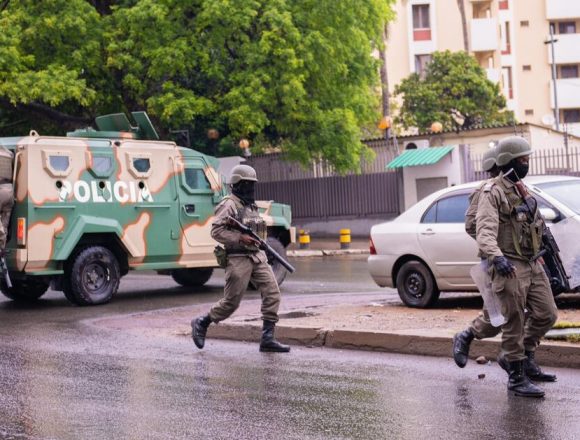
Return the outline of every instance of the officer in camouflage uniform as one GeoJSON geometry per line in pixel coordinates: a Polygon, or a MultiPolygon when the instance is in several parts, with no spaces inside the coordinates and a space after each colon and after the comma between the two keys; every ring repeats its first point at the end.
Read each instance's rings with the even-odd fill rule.
{"type": "Polygon", "coordinates": [[[259,215],[254,199],[255,185],[257,179],[255,169],[246,165],[238,165],[232,169],[231,184],[232,194],[226,197],[216,208],[211,234],[214,239],[225,246],[228,261],[225,270],[225,279],[224,298],[214,305],[207,314],[192,320],[192,336],[195,344],[200,350],[204,346],[207,329],[211,323],[218,323],[232,315],[238,307],[250,281],[260,291],[262,299],[262,313],[263,325],[260,352],[289,352],[291,347],[279,343],[274,338],[274,329],[277,321],[281,295],[279,288],[264,251],[260,250],[253,238],[229,227],[226,219],[229,215],[250,227],[265,239],[266,225],[259,215]]]}
{"type": "Polygon", "coordinates": [[[508,389],[521,397],[543,397],[544,391],[530,381],[556,381],[556,376],[543,372],[535,362],[534,354],[540,340],[557,320],[557,310],[546,273],[537,256],[540,250],[543,225],[536,200],[528,195],[522,180],[529,170],[529,156],[533,151],[525,139],[514,136],[501,140],[498,146],[496,163],[501,172],[497,177],[485,185],[480,196],[476,218],[476,239],[481,252],[489,260],[492,289],[499,297],[506,322],[502,327],[501,353],[497,362],[509,373],[508,389]]]}
{"type": "MultiPolygon", "coordinates": [[[[473,320],[470,326],[465,330],[456,334],[453,339],[453,356],[456,364],[462,369],[467,364],[470,345],[474,338],[479,339],[491,338],[500,333],[501,329],[492,325],[490,321],[488,312],[484,304],[484,308],[477,318],[473,320]]],[[[490,179],[485,181],[475,189],[468,199],[470,203],[466,213],[465,228],[467,233],[474,239],[476,239],[476,217],[478,205],[481,193],[485,185],[497,177],[500,171],[496,163],[496,148],[494,147],[485,152],[482,158],[482,169],[490,174],[490,179]]],[[[479,251],[479,256],[485,258],[479,251]]]]}
{"type": "Polygon", "coordinates": [[[13,153],[4,147],[0,145],[0,252],[1,256],[4,256],[6,242],[9,222],[14,203],[13,182],[13,153]]]}

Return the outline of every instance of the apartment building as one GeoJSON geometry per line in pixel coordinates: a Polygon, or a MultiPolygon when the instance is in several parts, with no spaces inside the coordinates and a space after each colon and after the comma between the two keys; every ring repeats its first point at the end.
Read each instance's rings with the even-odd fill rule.
{"type": "Polygon", "coordinates": [[[458,51],[467,49],[486,71],[489,79],[499,83],[506,98],[508,108],[514,112],[518,121],[554,127],[559,120],[559,130],[565,122],[570,132],[580,135],[580,0],[462,0],[464,14],[462,15],[458,0],[398,0],[395,9],[398,16],[388,29],[387,67],[391,92],[396,84],[413,72],[421,72],[430,60],[432,52],[445,50],[458,51]],[[554,34],[554,54],[549,43],[551,26],[554,34]],[[554,91],[553,72],[555,76],[556,97],[554,91]],[[558,109],[556,122],[556,103],[558,109]]]}

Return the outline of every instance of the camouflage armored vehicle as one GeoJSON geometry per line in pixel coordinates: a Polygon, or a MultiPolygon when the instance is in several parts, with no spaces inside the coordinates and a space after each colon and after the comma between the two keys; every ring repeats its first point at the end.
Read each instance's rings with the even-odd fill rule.
{"type": "MultiPolygon", "coordinates": [[[[64,137],[39,136],[34,130],[24,138],[0,138],[0,144],[15,152],[14,175],[15,204],[9,229],[7,261],[12,287],[1,277],[0,286],[4,295],[15,300],[34,300],[42,296],[49,287],[63,291],[67,299],[78,305],[100,304],[109,301],[118,289],[120,279],[131,270],[154,270],[162,274],[170,274],[176,282],[184,286],[200,286],[207,282],[217,264],[213,251],[217,243],[210,236],[214,207],[228,193],[224,180],[217,172],[217,159],[166,141],[160,141],[146,114],[137,111],[133,115],[138,127],[133,127],[124,114],[107,115],[96,119],[97,130],[90,128],[75,131],[64,137]]],[[[285,248],[293,239],[290,206],[269,202],[257,202],[268,225],[268,241],[276,251],[285,256],[285,248]]],[[[286,271],[274,261],[273,268],[279,282],[283,281],[286,271]]]]}

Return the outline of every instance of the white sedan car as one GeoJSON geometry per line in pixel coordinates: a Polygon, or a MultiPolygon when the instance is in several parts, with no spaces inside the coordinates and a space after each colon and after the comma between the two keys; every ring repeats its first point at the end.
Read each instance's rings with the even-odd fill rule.
{"type": "MultiPolygon", "coordinates": [[[[396,287],[401,299],[406,305],[414,307],[427,307],[433,305],[438,299],[441,291],[478,291],[470,276],[470,268],[478,262],[476,242],[466,233],[464,227],[465,213],[468,207],[468,197],[481,182],[474,182],[444,189],[429,195],[392,221],[373,226],[371,230],[371,254],[368,259],[370,273],[375,282],[382,287],[396,287]]],[[[538,201],[540,209],[547,222],[558,222],[569,218],[580,226],[580,178],[564,176],[531,176],[524,180],[538,201]]]]}

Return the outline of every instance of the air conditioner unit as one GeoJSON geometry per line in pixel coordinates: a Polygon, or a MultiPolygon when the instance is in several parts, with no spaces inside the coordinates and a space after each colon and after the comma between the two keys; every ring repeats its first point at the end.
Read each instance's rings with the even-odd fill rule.
{"type": "Polygon", "coordinates": [[[404,148],[405,150],[418,149],[422,149],[429,148],[429,140],[424,139],[426,140],[419,140],[407,141],[403,143],[404,148]]]}

